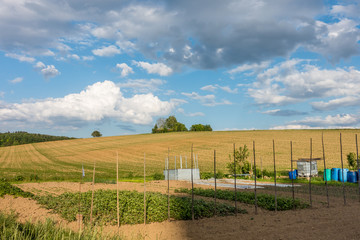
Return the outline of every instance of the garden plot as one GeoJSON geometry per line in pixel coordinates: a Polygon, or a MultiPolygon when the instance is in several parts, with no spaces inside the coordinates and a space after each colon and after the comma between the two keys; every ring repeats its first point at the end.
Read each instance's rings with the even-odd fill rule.
{"type": "MultiPolygon", "coordinates": [[[[255,183],[253,180],[249,180],[239,179],[241,180],[236,180],[236,188],[239,189],[254,189],[255,187],[255,183]]],[[[217,183],[216,181],[217,187],[235,188],[234,187],[234,179],[217,179],[217,183]]],[[[212,177],[211,179],[194,181],[195,184],[211,186],[215,186],[215,181],[212,177]]],[[[257,182],[257,188],[263,188],[266,186],[275,186],[275,184],[270,182],[257,182]]],[[[292,185],[290,184],[277,183],[276,186],[279,187],[292,187],[292,185]]],[[[294,183],[294,186],[301,186],[299,185],[295,185],[294,183]]]]}

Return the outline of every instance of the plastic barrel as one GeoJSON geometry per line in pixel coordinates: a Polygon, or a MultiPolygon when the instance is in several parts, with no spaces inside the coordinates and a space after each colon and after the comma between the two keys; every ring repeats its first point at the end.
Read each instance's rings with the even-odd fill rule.
{"type": "Polygon", "coordinates": [[[296,172],[294,171],[289,171],[288,175],[289,173],[289,179],[296,179],[296,172]]]}
{"type": "Polygon", "coordinates": [[[347,173],[349,170],[345,168],[343,170],[343,174],[341,172],[342,169],[339,170],[339,181],[344,182],[342,181],[346,182],[347,180],[347,173]],[[343,175],[344,175],[344,179],[343,181],[342,176],[343,175]]]}
{"type": "Polygon", "coordinates": [[[347,173],[347,181],[353,183],[357,182],[357,175],[355,171],[350,171],[348,172],[347,173]]]}
{"type": "Polygon", "coordinates": [[[331,181],[331,169],[325,169],[324,172],[324,178],[323,176],[324,181],[331,181]],[[326,172],[326,176],[325,174],[326,172]]]}
{"type": "MultiPolygon", "coordinates": [[[[298,170],[296,169],[295,168],[294,172],[297,177],[298,175],[298,170]]],[[[359,171],[360,171],[360,170],[359,169],[359,171]]]]}
{"type": "Polygon", "coordinates": [[[331,171],[331,179],[335,181],[339,181],[339,176],[340,168],[332,168],[331,171]]]}

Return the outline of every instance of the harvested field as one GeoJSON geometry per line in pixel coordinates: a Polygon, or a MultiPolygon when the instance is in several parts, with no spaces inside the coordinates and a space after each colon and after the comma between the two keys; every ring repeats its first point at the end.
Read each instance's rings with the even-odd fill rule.
{"type": "MultiPolygon", "coordinates": [[[[343,151],[343,156],[345,163],[347,153],[356,151],[355,146],[355,134],[360,133],[360,130],[293,130],[269,131],[242,131],[220,132],[193,132],[158,134],[150,134],[70,140],[49,142],[0,148],[0,177],[13,178],[18,175],[23,175],[27,181],[30,174],[36,174],[43,180],[75,180],[80,178],[82,164],[86,171],[85,180],[90,180],[94,160],[98,169],[96,171],[97,179],[115,179],[115,167],[116,152],[118,152],[120,164],[119,177],[142,176],[144,170],[138,165],[142,165],[144,153],[146,154],[148,176],[157,173],[162,173],[164,162],[170,148],[170,158],[174,159],[174,156],[186,156],[189,162],[191,145],[194,144],[194,153],[198,155],[200,171],[212,172],[213,162],[213,149],[217,150],[217,169],[223,172],[227,172],[226,165],[229,161],[229,156],[233,151],[233,142],[238,147],[246,144],[252,153],[252,142],[256,141],[256,155],[259,166],[261,160],[264,169],[272,170],[273,159],[272,154],[272,140],[275,140],[276,148],[277,170],[290,170],[290,141],[293,141],[293,159],[310,158],[310,137],[313,142],[313,158],[322,157],[321,135],[324,134],[325,149],[328,168],[340,167],[340,151],[339,134],[342,133],[343,151]]],[[[170,164],[170,168],[175,167],[173,159],[170,164]]],[[[320,164],[317,168],[322,169],[324,165],[320,164]]],[[[252,154],[250,154],[249,160],[252,161],[252,154]]]]}

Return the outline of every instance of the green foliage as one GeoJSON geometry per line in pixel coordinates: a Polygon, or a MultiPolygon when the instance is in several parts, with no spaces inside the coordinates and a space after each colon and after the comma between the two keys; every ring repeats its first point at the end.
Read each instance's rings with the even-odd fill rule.
{"type": "Polygon", "coordinates": [[[25,178],[21,175],[16,175],[18,176],[15,176],[14,180],[17,181],[24,181],[25,178]]]}
{"type": "Polygon", "coordinates": [[[0,147],[25,144],[32,143],[41,142],[52,141],[61,140],[74,139],[72,138],[61,136],[53,136],[49,135],[37,134],[29,133],[21,131],[19,131],[17,132],[9,133],[11,132],[4,133],[0,133],[0,147]]]}
{"type": "Polygon", "coordinates": [[[96,130],[92,132],[91,136],[94,137],[100,137],[103,135],[98,131],[96,130]]]}
{"type": "MultiPolygon", "coordinates": [[[[121,224],[135,224],[142,223],[144,218],[143,199],[143,194],[135,191],[119,191],[120,217],[121,224]]],[[[79,210],[79,193],[65,193],[58,196],[53,196],[49,195],[36,197],[37,201],[41,204],[61,215],[65,219],[69,221],[75,221],[79,210]]],[[[95,192],[93,214],[94,221],[98,224],[110,224],[115,225],[117,217],[117,198],[116,191],[106,190],[99,190],[95,192]]],[[[167,219],[167,195],[149,192],[146,196],[146,202],[147,222],[160,222],[167,219]]],[[[170,196],[170,217],[177,220],[184,220],[191,219],[191,198],[170,196]]],[[[203,200],[195,200],[194,204],[195,214],[195,218],[212,217],[214,204],[203,200]]],[[[81,213],[83,214],[85,222],[89,222],[91,198],[92,192],[81,193],[81,213]]],[[[234,212],[234,207],[224,204],[217,204],[217,212],[221,215],[228,215],[234,212]]]]}
{"type": "MultiPolygon", "coordinates": [[[[308,207],[308,204],[302,202],[297,198],[294,202],[292,198],[282,197],[277,197],[277,209],[281,211],[284,210],[290,210],[294,208],[304,208],[308,207]]],[[[259,207],[272,211],[275,210],[275,196],[268,194],[257,194],[257,202],[259,207]]],[[[252,192],[237,192],[237,201],[248,204],[255,204],[255,194],[252,192]]],[[[235,201],[235,195],[233,191],[227,190],[217,190],[216,194],[217,198],[231,201],[235,201]]],[[[214,189],[208,189],[194,188],[194,194],[196,195],[213,198],[215,193],[214,189]]],[[[180,188],[175,190],[175,192],[191,194],[191,189],[180,188]]]]}
{"type": "Polygon", "coordinates": [[[30,181],[36,181],[40,180],[39,176],[35,174],[31,174],[30,177],[30,181]]]}
{"type": "Polygon", "coordinates": [[[347,159],[348,165],[350,170],[357,170],[357,157],[355,153],[353,152],[349,152],[351,153],[347,154],[347,159]]]}
{"type": "Polygon", "coordinates": [[[0,239],[5,239],[30,240],[34,239],[39,240],[46,240],[50,239],[59,240],[65,239],[72,240],[84,239],[85,240],[116,239],[120,239],[120,237],[103,235],[102,233],[94,229],[90,228],[86,228],[84,232],[78,233],[74,232],[70,230],[59,227],[57,227],[55,223],[49,219],[44,223],[39,222],[35,223],[25,222],[27,223],[18,223],[17,218],[14,214],[5,214],[0,212],[0,239]]]}
{"type": "MultiPolygon", "coordinates": [[[[203,179],[207,179],[214,178],[214,173],[212,172],[200,172],[200,178],[203,179]]],[[[221,179],[225,177],[225,174],[223,172],[219,170],[216,174],[216,178],[219,179],[221,179]]]]}
{"type": "Polygon", "coordinates": [[[229,158],[230,162],[226,166],[230,173],[233,174],[234,174],[236,169],[236,174],[238,174],[249,173],[250,169],[250,164],[247,160],[247,159],[249,156],[249,152],[246,144],[242,147],[239,147],[239,149],[236,149],[235,152],[235,162],[234,159],[234,152],[233,154],[229,154],[229,158]]]}
{"type": "Polygon", "coordinates": [[[177,132],[188,131],[188,130],[184,124],[177,121],[176,117],[174,116],[169,116],[167,119],[161,118],[158,119],[157,122],[152,130],[152,133],[160,133],[173,132],[177,132]]]}
{"type": "Polygon", "coordinates": [[[25,192],[19,188],[10,184],[11,183],[5,182],[0,182],[0,197],[2,197],[5,195],[12,195],[16,197],[24,197],[26,198],[33,197],[33,194],[29,192],[25,192]]]}
{"type": "Polygon", "coordinates": [[[155,180],[164,180],[165,176],[163,174],[159,173],[156,173],[152,175],[152,179],[155,180]]]}
{"type": "Polygon", "coordinates": [[[195,124],[191,126],[190,131],[212,131],[212,129],[210,125],[196,124],[195,124]]]}

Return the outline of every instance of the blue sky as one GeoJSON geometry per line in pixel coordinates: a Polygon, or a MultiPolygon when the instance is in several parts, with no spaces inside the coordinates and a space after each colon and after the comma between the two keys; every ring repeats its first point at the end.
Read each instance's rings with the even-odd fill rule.
{"type": "Polygon", "coordinates": [[[0,0],[0,132],[13,131],[23,131],[88,138],[93,130],[98,130],[105,136],[145,133],[149,133],[158,118],[173,115],[188,127],[197,123],[210,124],[214,130],[344,128],[360,128],[360,30],[360,1],[279,0],[265,1],[226,0],[220,1],[205,0],[157,1],[80,0],[76,1],[28,0],[0,0]]]}

